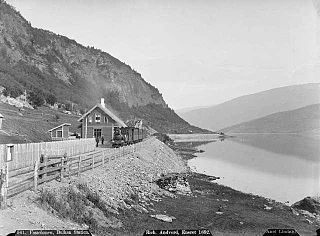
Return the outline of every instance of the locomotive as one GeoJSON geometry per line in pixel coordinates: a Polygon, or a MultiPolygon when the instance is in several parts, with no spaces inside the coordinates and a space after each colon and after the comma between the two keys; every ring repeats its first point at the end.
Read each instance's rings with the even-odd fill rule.
{"type": "Polygon", "coordinates": [[[118,128],[120,127],[115,127],[114,129],[114,133],[112,143],[112,147],[116,148],[119,147],[129,145],[142,141],[146,136],[146,130],[137,128],[135,127],[126,127],[118,128]]]}

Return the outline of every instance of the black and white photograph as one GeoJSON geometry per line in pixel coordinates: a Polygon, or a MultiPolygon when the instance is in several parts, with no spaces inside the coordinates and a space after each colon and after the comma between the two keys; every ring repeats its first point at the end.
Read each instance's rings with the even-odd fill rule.
{"type": "Polygon", "coordinates": [[[53,235],[133,236],[152,235],[217,235],[244,236],[299,235],[320,236],[320,0],[0,0],[0,236],[53,235]]]}

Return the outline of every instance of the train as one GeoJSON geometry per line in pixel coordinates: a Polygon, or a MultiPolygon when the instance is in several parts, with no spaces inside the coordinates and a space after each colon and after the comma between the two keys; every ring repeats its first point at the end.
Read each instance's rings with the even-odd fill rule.
{"type": "Polygon", "coordinates": [[[119,147],[133,144],[142,141],[145,137],[146,139],[147,134],[146,130],[137,128],[135,127],[124,127],[120,128],[118,127],[114,127],[114,130],[112,142],[112,147],[116,148],[119,147]]]}

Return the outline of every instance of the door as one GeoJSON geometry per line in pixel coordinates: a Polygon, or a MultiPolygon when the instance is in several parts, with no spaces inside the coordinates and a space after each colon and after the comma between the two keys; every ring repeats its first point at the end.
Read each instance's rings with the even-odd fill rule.
{"type": "Polygon", "coordinates": [[[101,136],[101,129],[94,129],[94,135],[95,139],[96,137],[100,138],[101,136]]]}

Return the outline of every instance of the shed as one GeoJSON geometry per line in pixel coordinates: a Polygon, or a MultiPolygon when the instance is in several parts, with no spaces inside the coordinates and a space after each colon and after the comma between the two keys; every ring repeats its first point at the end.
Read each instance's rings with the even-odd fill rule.
{"type": "Polygon", "coordinates": [[[99,137],[99,138],[103,136],[106,141],[110,141],[113,137],[113,133],[114,127],[128,127],[124,122],[105,106],[104,99],[102,98],[100,103],[99,103],[93,107],[81,117],[78,121],[81,122],[80,129],[81,127],[81,138],[88,138],[99,137]]]}
{"type": "Polygon", "coordinates": [[[71,126],[71,124],[67,123],[63,123],[65,124],[62,124],[47,131],[51,134],[51,139],[54,140],[61,140],[68,139],[69,137],[69,126],[71,126]]]}

